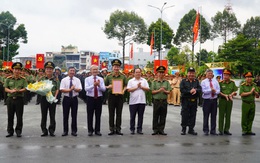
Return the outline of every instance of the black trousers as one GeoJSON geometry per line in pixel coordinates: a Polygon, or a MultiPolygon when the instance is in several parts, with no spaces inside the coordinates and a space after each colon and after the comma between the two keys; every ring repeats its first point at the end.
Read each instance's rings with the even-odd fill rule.
{"type": "Polygon", "coordinates": [[[40,103],[41,101],[42,96],[38,94],[37,93],[36,103],[40,103]]]}
{"type": "Polygon", "coordinates": [[[11,98],[13,97],[8,97],[6,103],[7,101],[7,108],[8,120],[7,131],[9,134],[13,134],[14,132],[14,127],[13,129],[14,121],[14,115],[16,114],[17,119],[17,123],[15,128],[15,132],[21,134],[22,132],[23,124],[23,120],[24,104],[23,97],[16,97],[16,99],[11,98]]]}
{"type": "Polygon", "coordinates": [[[216,133],[216,124],[217,108],[217,99],[204,99],[203,110],[203,131],[208,133],[209,131],[209,126],[208,122],[209,120],[209,116],[211,116],[211,124],[210,133],[216,133]]]}
{"type": "Polygon", "coordinates": [[[196,117],[197,109],[197,99],[194,99],[182,98],[181,102],[182,106],[181,115],[182,119],[181,120],[181,126],[185,128],[186,127],[188,126],[190,131],[193,131],[195,126],[196,117]]]}
{"type": "Polygon", "coordinates": [[[129,105],[130,117],[130,130],[133,131],[135,130],[135,122],[136,114],[138,114],[137,130],[138,131],[142,131],[143,119],[143,117],[145,109],[145,104],[132,104],[134,105],[129,105]]]}
{"type": "Polygon", "coordinates": [[[64,132],[68,133],[69,129],[68,126],[69,114],[71,109],[71,119],[72,117],[71,126],[71,131],[75,133],[77,133],[77,120],[78,104],[78,100],[77,96],[71,98],[66,96],[65,95],[62,102],[63,110],[63,132],[64,132]]]}
{"type": "Polygon", "coordinates": [[[153,113],[153,124],[152,128],[154,132],[163,131],[164,131],[165,126],[166,122],[167,110],[167,102],[166,98],[165,100],[155,100],[154,98],[153,113]]]}
{"type": "Polygon", "coordinates": [[[95,99],[95,98],[87,96],[87,118],[88,132],[100,132],[101,115],[102,111],[102,97],[99,97],[95,99]],[[95,128],[93,128],[93,117],[95,113],[95,128]]]}
{"type": "Polygon", "coordinates": [[[54,103],[50,104],[46,99],[46,96],[42,96],[41,101],[41,128],[43,133],[48,133],[48,131],[49,130],[50,133],[54,133],[56,128],[55,113],[56,115],[56,103],[54,103]],[[49,111],[50,123],[50,124],[47,131],[46,125],[47,121],[48,110],[49,111]]]}
{"type": "Polygon", "coordinates": [[[109,117],[109,125],[110,131],[121,131],[122,116],[123,102],[123,95],[119,95],[109,94],[108,97],[108,101],[109,117]],[[116,125],[115,122],[115,113],[116,115],[116,125]]]}

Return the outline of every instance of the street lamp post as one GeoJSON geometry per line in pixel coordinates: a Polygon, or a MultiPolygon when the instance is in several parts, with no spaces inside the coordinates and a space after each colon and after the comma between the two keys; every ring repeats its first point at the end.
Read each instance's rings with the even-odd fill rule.
{"type": "Polygon", "coordinates": [[[162,15],[164,10],[169,8],[174,7],[174,5],[166,7],[164,6],[168,3],[166,1],[161,8],[155,6],[149,5],[148,6],[159,10],[161,14],[161,18],[160,33],[160,42],[159,53],[158,57],[160,61],[160,66],[161,64],[161,56],[162,42],[162,23],[163,19],[162,21],[162,15]]]}

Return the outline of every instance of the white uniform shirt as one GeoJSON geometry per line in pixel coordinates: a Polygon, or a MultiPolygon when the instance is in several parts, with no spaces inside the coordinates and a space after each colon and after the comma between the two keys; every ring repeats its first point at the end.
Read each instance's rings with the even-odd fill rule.
{"type": "MultiPolygon", "coordinates": [[[[92,76],[94,75],[90,76],[86,78],[85,79],[85,88],[86,94],[87,96],[94,97],[94,76],[92,76]]],[[[102,96],[103,95],[102,91],[103,93],[106,89],[104,82],[104,79],[98,76],[96,76],[96,81],[98,81],[99,79],[100,83],[100,87],[97,87],[98,91],[98,97],[102,96]]]]}
{"type": "MultiPolygon", "coordinates": [[[[146,104],[146,98],[145,91],[140,88],[138,88],[138,89],[132,92],[130,92],[130,94],[129,105],[140,104],[146,104]]],[[[129,80],[127,85],[127,89],[134,88],[136,88],[139,83],[141,83],[141,86],[144,87],[149,88],[149,85],[146,79],[142,78],[141,78],[138,80],[135,79],[137,78],[133,78],[129,80]]]]}
{"type": "MultiPolygon", "coordinates": [[[[64,78],[61,80],[60,86],[60,90],[66,89],[70,89],[70,77],[68,76],[64,78]]],[[[78,78],[74,76],[72,78],[72,85],[75,86],[76,89],[78,89],[82,90],[82,86],[79,78],[78,78]]],[[[72,93],[73,93],[72,95],[73,97],[78,96],[79,93],[73,90],[72,93]]],[[[69,97],[69,92],[65,93],[63,93],[63,95],[69,97]]]]}

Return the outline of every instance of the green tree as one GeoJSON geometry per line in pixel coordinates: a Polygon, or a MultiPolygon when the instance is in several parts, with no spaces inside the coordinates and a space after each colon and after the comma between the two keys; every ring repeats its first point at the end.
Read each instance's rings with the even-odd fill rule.
{"type": "Polygon", "coordinates": [[[215,57],[216,57],[216,53],[212,52],[213,51],[208,52],[206,49],[202,49],[201,51],[196,54],[196,58],[198,66],[199,65],[204,65],[206,63],[213,62],[215,57]]]}
{"type": "Polygon", "coordinates": [[[212,33],[215,34],[211,37],[214,38],[219,37],[223,37],[225,43],[227,42],[227,38],[229,34],[231,34],[236,35],[239,31],[241,26],[237,19],[235,14],[230,12],[225,9],[224,9],[222,13],[218,11],[215,16],[211,18],[211,19],[213,23],[212,33]]]}
{"type": "Polygon", "coordinates": [[[166,58],[168,61],[170,66],[176,65],[177,62],[176,59],[179,54],[179,49],[178,48],[173,46],[173,48],[172,46],[168,53],[166,58]]]}
{"type": "Polygon", "coordinates": [[[219,61],[232,62],[235,67],[237,71],[237,73],[242,74],[245,72],[251,70],[249,71],[259,72],[260,68],[259,67],[260,61],[260,57],[256,55],[255,54],[256,48],[255,50],[254,45],[255,39],[247,39],[244,35],[240,34],[237,37],[231,40],[224,44],[223,48],[217,58],[219,61]]]}
{"type": "Polygon", "coordinates": [[[146,40],[147,32],[147,28],[145,23],[143,19],[135,13],[134,12],[122,11],[117,10],[111,14],[109,20],[105,20],[105,25],[103,30],[109,40],[110,39],[115,38],[119,40],[122,45],[123,49],[123,67],[124,69],[125,51],[125,45],[130,42],[133,41],[137,43],[144,43],[146,40]]]}
{"type": "Polygon", "coordinates": [[[3,55],[1,52],[0,58],[2,59],[4,55],[5,60],[7,60],[7,55],[8,51],[7,48],[9,43],[9,56],[8,60],[11,60],[15,55],[19,54],[18,50],[20,46],[19,43],[19,42],[23,43],[27,43],[27,32],[24,24],[19,24],[15,29],[15,26],[17,22],[16,18],[8,11],[6,12],[1,12],[0,15],[0,40],[3,40],[0,42],[2,51],[4,51],[3,50],[2,46],[5,45],[5,47],[4,53],[3,55]],[[9,40],[8,37],[8,33],[9,35],[9,40]]]}
{"type": "MultiPolygon", "coordinates": [[[[193,39],[193,28],[197,13],[195,9],[193,9],[183,16],[179,24],[179,26],[177,30],[176,35],[174,39],[174,43],[177,45],[181,45],[180,44],[185,42],[188,43],[192,43],[193,39]]],[[[203,16],[204,15],[200,15],[201,30],[201,36],[200,40],[203,44],[206,40],[210,39],[210,33],[211,25],[207,22],[203,16]]]]}
{"type": "Polygon", "coordinates": [[[243,27],[242,31],[244,35],[248,38],[252,38],[256,39],[256,40],[254,44],[256,49],[260,40],[260,16],[258,16],[254,17],[256,18],[252,17],[249,19],[247,21],[243,27]]]}
{"type": "MultiPolygon", "coordinates": [[[[154,46],[153,48],[157,50],[158,54],[160,51],[160,44],[161,26],[161,19],[159,18],[156,22],[152,22],[148,28],[147,45],[151,45],[150,44],[152,33],[154,33],[154,46]]],[[[170,49],[172,46],[172,40],[174,35],[173,31],[168,24],[164,21],[162,21],[162,48],[164,48],[170,49]],[[163,46],[164,44],[164,47],[163,46]]]]}

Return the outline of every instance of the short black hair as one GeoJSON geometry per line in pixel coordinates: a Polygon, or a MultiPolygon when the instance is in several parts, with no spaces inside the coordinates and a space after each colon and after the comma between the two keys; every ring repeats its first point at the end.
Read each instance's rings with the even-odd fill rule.
{"type": "Polygon", "coordinates": [[[134,68],[134,74],[137,69],[139,69],[142,73],[142,69],[140,68],[134,68]]]}
{"type": "Polygon", "coordinates": [[[73,66],[71,66],[68,68],[68,72],[70,69],[75,69],[75,70],[77,69],[73,66]]]}

